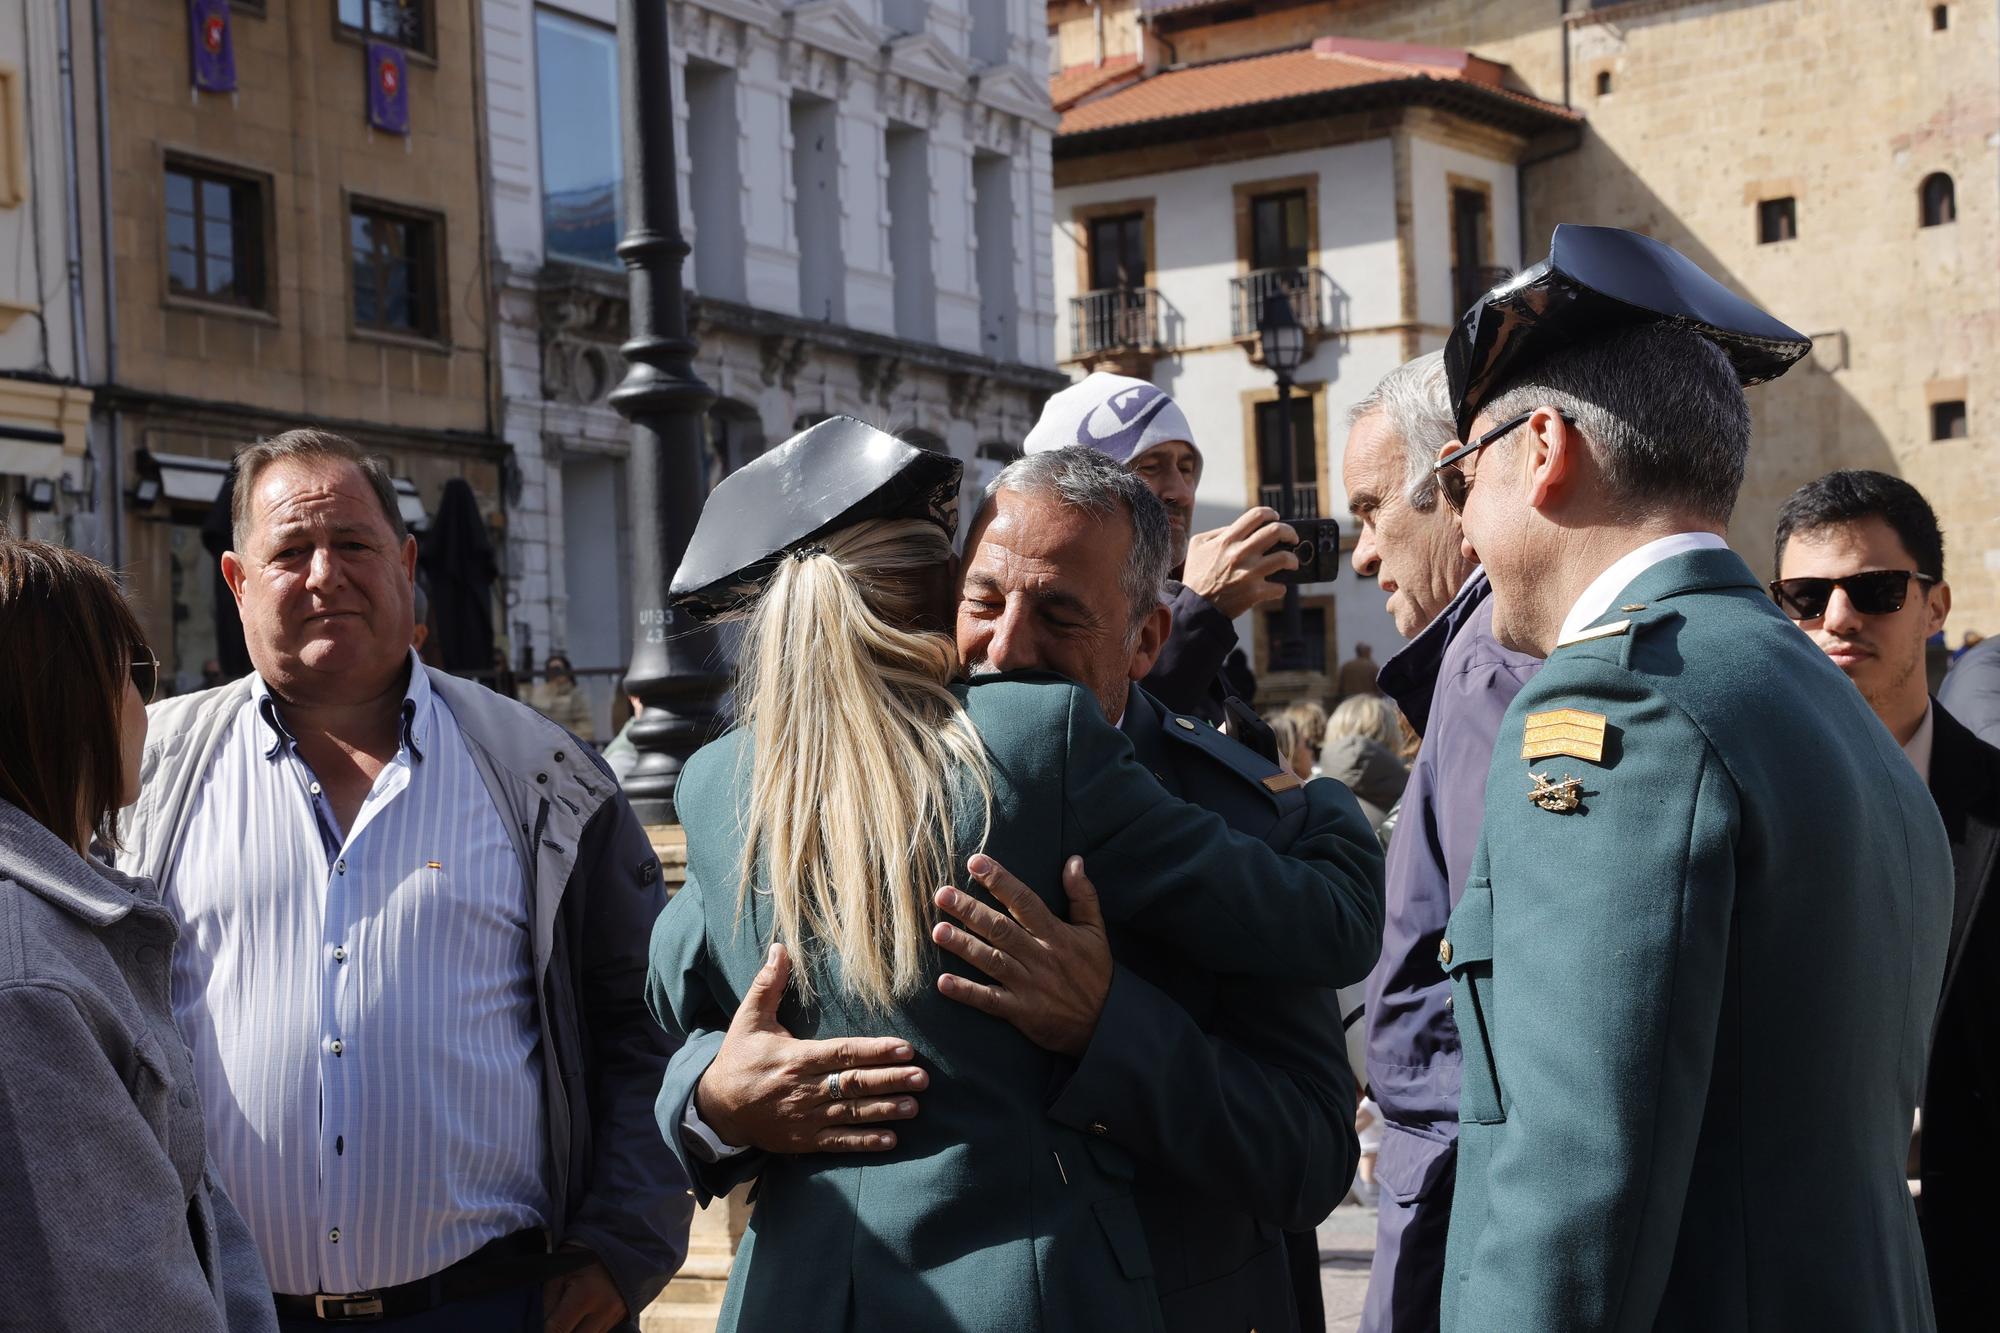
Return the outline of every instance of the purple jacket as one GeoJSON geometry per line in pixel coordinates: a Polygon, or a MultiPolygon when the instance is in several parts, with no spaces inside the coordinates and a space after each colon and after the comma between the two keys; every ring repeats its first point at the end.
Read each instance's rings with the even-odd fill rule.
{"type": "Polygon", "coordinates": [[[1378,683],[1425,739],[1409,778],[1387,860],[1385,933],[1381,957],[1367,984],[1367,1072],[1372,1095],[1391,1123],[1408,1127],[1437,1146],[1416,1167],[1422,1176],[1440,1169],[1458,1130],[1460,1044],[1449,1006],[1451,984],[1436,958],[1446,923],[1461,894],[1479,836],[1486,781],[1496,735],[1505,711],[1541,661],[1503,648],[1492,636],[1490,587],[1482,571],[1475,571],[1443,613],[1382,667],[1378,683]]]}

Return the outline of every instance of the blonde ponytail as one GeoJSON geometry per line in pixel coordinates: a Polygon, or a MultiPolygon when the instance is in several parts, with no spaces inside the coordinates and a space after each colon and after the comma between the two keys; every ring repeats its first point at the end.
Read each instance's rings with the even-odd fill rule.
{"type": "Polygon", "coordinates": [[[793,976],[809,998],[817,965],[838,961],[844,990],[878,1010],[910,994],[925,981],[935,888],[956,878],[950,863],[956,813],[977,792],[982,841],[992,799],[990,768],[985,750],[949,685],[959,670],[954,644],[947,634],[915,630],[927,595],[952,557],[948,538],[935,524],[920,520],[877,520],[854,525],[783,561],[750,616],[738,682],[738,718],[750,735],[751,788],[743,825],[744,862],[738,887],[739,913],[761,872],[774,908],[775,936],[800,964],[793,976]]]}

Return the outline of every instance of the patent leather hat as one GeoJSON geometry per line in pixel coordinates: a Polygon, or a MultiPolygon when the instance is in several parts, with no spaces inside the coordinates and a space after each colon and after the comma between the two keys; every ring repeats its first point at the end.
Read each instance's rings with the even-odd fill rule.
{"type": "Polygon", "coordinates": [[[1809,352],[1812,340],[1739,297],[1666,243],[1623,229],[1563,224],[1555,229],[1548,258],[1488,291],[1461,315],[1445,349],[1444,359],[1459,437],[1464,440],[1483,403],[1509,380],[1561,347],[1635,324],[1665,322],[1705,335],[1728,355],[1744,387],[1776,378],[1809,352]]]}
{"type": "Polygon", "coordinates": [[[701,621],[729,612],[754,596],[786,555],[828,533],[871,519],[912,518],[927,519],[955,537],[962,463],[948,454],[921,449],[852,417],[834,416],[808,429],[728,475],[710,494],[668,594],[671,605],[701,621]]]}

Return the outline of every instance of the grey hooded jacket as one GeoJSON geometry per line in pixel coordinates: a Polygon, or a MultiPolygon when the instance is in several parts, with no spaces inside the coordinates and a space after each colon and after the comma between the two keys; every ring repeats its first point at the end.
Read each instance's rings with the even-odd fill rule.
{"type": "MultiPolygon", "coordinates": [[[[583,1245],[604,1261],[631,1313],[627,1330],[684,1260],[693,1205],[686,1180],[655,1126],[652,1106],[674,1046],[645,1010],[643,995],[651,925],[666,903],[660,870],[649,840],[613,777],[588,747],[528,707],[463,679],[428,668],[433,691],[447,704],[514,842],[532,903],[532,953],[544,1067],[552,1241],[583,1245]]],[[[155,878],[176,858],[203,768],[250,693],[247,679],[154,705],[142,767],[142,798],[124,814],[125,863],[155,878]]]]}
{"type": "Polygon", "coordinates": [[[18,808],[0,799],[0,1173],[6,1204],[0,1216],[0,1329],[275,1330],[275,1312],[257,1247],[211,1170],[190,1055],[172,1019],[168,971],[177,928],[151,881],[125,876],[79,854],[18,808]]]}

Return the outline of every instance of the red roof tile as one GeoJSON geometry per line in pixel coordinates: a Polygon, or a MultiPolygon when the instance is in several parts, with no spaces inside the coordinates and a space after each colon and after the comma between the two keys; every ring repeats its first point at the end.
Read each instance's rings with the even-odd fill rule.
{"type": "Polygon", "coordinates": [[[1503,66],[1461,50],[1324,37],[1308,48],[1165,71],[1082,102],[1073,94],[1057,129],[1060,137],[1370,86],[1426,79],[1468,86],[1515,104],[1571,119],[1576,113],[1502,86],[1503,66]]]}
{"type": "Polygon", "coordinates": [[[1135,54],[1108,58],[1102,65],[1087,64],[1064,69],[1050,79],[1051,102],[1056,110],[1061,112],[1091,93],[1112,84],[1138,77],[1140,73],[1139,57],[1135,54]]]}

